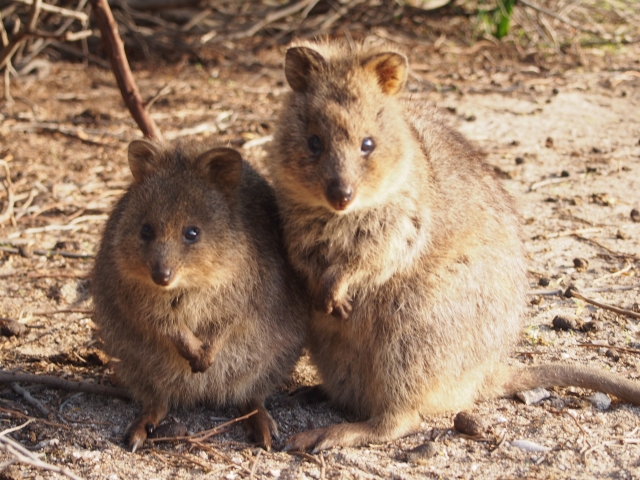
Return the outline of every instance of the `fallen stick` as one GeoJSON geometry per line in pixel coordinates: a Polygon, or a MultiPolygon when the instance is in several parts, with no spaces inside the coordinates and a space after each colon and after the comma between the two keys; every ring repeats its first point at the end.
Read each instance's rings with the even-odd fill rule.
{"type": "MultiPolygon", "coordinates": [[[[640,284],[633,285],[625,286],[620,286],[598,287],[581,289],[581,292],[592,293],[610,292],[617,291],[625,291],[640,288],[640,284]]],[[[546,295],[550,296],[557,295],[564,295],[566,292],[566,290],[560,289],[546,289],[544,290],[533,290],[527,293],[530,295],[546,295]]]]}
{"type": "MultiPolygon", "coordinates": [[[[59,15],[64,17],[68,17],[76,19],[82,22],[88,22],[89,18],[87,14],[80,12],[52,5],[45,3],[40,3],[40,9],[45,12],[51,13],[55,13],[59,15]]],[[[13,0],[11,1],[21,3],[29,6],[33,4],[33,0],[13,0]]]]}
{"type": "Polygon", "coordinates": [[[602,303],[585,297],[579,293],[575,289],[568,288],[564,295],[570,298],[574,297],[582,300],[585,302],[598,307],[612,311],[621,315],[625,315],[640,320],[640,314],[632,311],[602,303]]]}
{"type": "Polygon", "coordinates": [[[145,136],[153,140],[162,141],[162,135],[159,129],[147,111],[131,71],[124,49],[123,43],[118,33],[118,28],[107,0],[91,0],[92,8],[102,35],[104,46],[110,60],[113,72],[124,100],[132,116],[145,136]]]}
{"type": "Polygon", "coordinates": [[[39,422],[52,427],[61,428],[65,430],[70,430],[71,428],[69,426],[54,422],[44,419],[36,417],[32,417],[16,410],[0,407],[0,412],[7,413],[7,414],[37,422],[39,422]]]}
{"type": "Polygon", "coordinates": [[[30,383],[34,384],[45,385],[50,388],[89,393],[126,399],[130,398],[129,394],[124,389],[100,385],[85,381],[72,381],[53,376],[6,372],[7,371],[0,371],[0,384],[4,384],[18,382],[30,383]]]}
{"type": "MultiPolygon", "coordinates": [[[[7,436],[5,432],[0,433],[0,449],[12,455],[18,462],[44,470],[61,474],[73,480],[83,480],[65,467],[59,467],[45,462],[41,460],[32,452],[27,449],[21,444],[7,436]]],[[[28,422],[22,426],[25,426],[28,422]]]]}
{"type": "Polygon", "coordinates": [[[32,250],[30,251],[23,248],[19,248],[7,247],[0,246],[0,251],[7,253],[13,254],[17,254],[27,256],[30,254],[49,257],[55,256],[59,256],[67,258],[86,259],[93,258],[96,256],[93,254],[77,253],[71,252],[52,250],[32,250]]]}
{"type": "Polygon", "coordinates": [[[163,437],[148,439],[148,441],[153,443],[171,441],[186,441],[192,443],[200,443],[212,436],[222,433],[225,428],[233,424],[246,419],[254,415],[259,411],[254,410],[253,411],[245,415],[238,417],[209,429],[191,435],[170,437],[163,437]]]}
{"type": "Polygon", "coordinates": [[[12,388],[15,392],[22,396],[27,402],[33,406],[42,414],[46,417],[52,412],[39,401],[32,396],[29,392],[16,383],[12,383],[12,388]]]}
{"type": "Polygon", "coordinates": [[[600,345],[589,343],[578,343],[577,346],[585,347],[590,348],[606,348],[620,351],[629,353],[640,354],[640,349],[638,349],[627,347],[622,347],[610,345],[600,345]]]}
{"type": "Polygon", "coordinates": [[[603,249],[613,256],[617,258],[627,259],[640,260],[640,259],[637,255],[633,254],[620,253],[615,251],[595,240],[581,235],[576,233],[571,235],[580,240],[585,241],[592,244],[597,246],[603,249]]]}

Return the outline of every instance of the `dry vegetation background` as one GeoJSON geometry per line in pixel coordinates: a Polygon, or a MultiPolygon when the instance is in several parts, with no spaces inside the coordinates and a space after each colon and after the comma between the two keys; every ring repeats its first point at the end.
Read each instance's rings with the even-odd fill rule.
{"type": "MultiPolygon", "coordinates": [[[[408,54],[412,70],[404,96],[440,106],[450,122],[483,147],[522,212],[534,294],[512,362],[527,364],[553,360],[596,365],[640,380],[640,315],[637,272],[640,254],[640,4],[628,1],[526,0],[515,5],[509,34],[499,42],[494,36],[497,12],[505,4],[459,0],[431,12],[390,0],[218,1],[116,0],[111,3],[142,97],[166,139],[187,137],[234,146],[259,169],[268,161],[262,147],[269,142],[281,96],[288,90],[281,70],[285,45],[293,39],[329,35],[352,41],[385,41],[399,45],[408,54]],[[579,288],[587,301],[560,295],[570,284],[579,288]],[[617,312],[587,302],[591,299],[623,309],[617,312]]],[[[126,161],[127,142],[141,136],[123,102],[85,0],[46,2],[76,12],[42,11],[34,28],[11,53],[7,48],[29,25],[29,0],[1,2],[4,88],[0,109],[0,379],[0,479],[45,478],[73,475],[86,478],[348,478],[640,478],[640,409],[573,388],[553,390],[548,398],[530,405],[508,398],[482,404],[473,411],[480,433],[470,436],[453,429],[453,414],[426,420],[422,432],[388,444],[297,456],[274,451],[266,453],[248,444],[239,425],[224,427],[206,441],[157,442],[131,455],[120,442],[125,427],[138,411],[133,403],[114,397],[12,382],[11,374],[49,375],[98,387],[117,385],[91,319],[90,287],[92,260],[108,212],[131,180],[126,161]]],[[[350,419],[327,405],[291,405],[286,392],[314,381],[312,368],[302,362],[291,381],[267,403],[284,437],[308,428],[350,419]]],[[[173,411],[169,420],[195,434],[237,416],[235,409],[202,409],[173,411]]]]}

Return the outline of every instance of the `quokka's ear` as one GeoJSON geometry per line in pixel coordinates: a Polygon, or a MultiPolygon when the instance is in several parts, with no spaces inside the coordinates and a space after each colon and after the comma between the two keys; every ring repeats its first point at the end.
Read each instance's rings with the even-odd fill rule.
{"type": "Polygon", "coordinates": [[[307,47],[292,47],[287,50],[285,60],[285,75],[288,83],[294,91],[302,93],[307,91],[309,86],[309,75],[313,72],[318,72],[322,70],[326,64],[324,57],[315,50],[307,47]]]}
{"type": "Polygon", "coordinates": [[[387,52],[375,55],[364,60],[361,65],[365,70],[370,71],[376,75],[379,84],[385,94],[390,95],[394,95],[400,92],[406,82],[408,71],[408,65],[407,58],[403,55],[393,52],[387,52]]]}
{"type": "Polygon", "coordinates": [[[205,178],[219,189],[226,195],[231,197],[240,179],[242,168],[242,158],[239,152],[231,148],[220,147],[209,150],[198,157],[196,161],[198,167],[205,178]]]}
{"type": "Polygon", "coordinates": [[[146,140],[134,140],[129,144],[128,151],[128,163],[135,182],[139,183],[150,174],[158,168],[162,153],[160,145],[146,140]]]}

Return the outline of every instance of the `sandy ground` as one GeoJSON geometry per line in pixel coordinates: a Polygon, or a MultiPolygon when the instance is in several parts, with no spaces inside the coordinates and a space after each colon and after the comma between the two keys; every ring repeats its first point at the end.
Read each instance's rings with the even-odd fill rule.
{"type": "MultiPolygon", "coordinates": [[[[436,58],[413,55],[414,70],[405,95],[442,106],[451,122],[485,149],[522,215],[530,264],[532,290],[559,290],[572,284],[582,288],[634,285],[637,281],[640,224],[632,221],[631,210],[640,206],[640,77],[633,50],[598,67],[543,70],[527,64],[494,65],[484,70],[463,67],[455,78],[444,54],[436,58]],[[589,261],[586,270],[574,267],[575,257],[589,261]]],[[[571,388],[550,391],[551,397],[531,406],[509,398],[483,403],[472,410],[487,426],[481,438],[468,438],[453,429],[453,414],[425,420],[422,432],[388,444],[356,449],[335,448],[319,455],[295,456],[276,451],[264,452],[248,443],[240,426],[212,439],[206,448],[190,448],[184,443],[154,445],[131,454],[120,441],[125,428],[138,412],[135,404],[112,398],[25,386],[51,413],[48,426],[39,419],[10,435],[53,465],[65,466],[83,478],[119,479],[190,478],[487,478],[640,478],[640,409],[614,400],[607,409],[597,409],[588,398],[593,393],[571,388]],[[407,455],[410,450],[432,440],[426,455],[407,455]]],[[[0,227],[0,244],[23,248],[24,256],[0,252],[0,317],[18,320],[28,328],[18,337],[0,337],[1,368],[110,384],[112,371],[97,352],[96,331],[90,315],[89,278],[92,260],[30,255],[31,250],[56,248],[67,252],[94,253],[109,210],[130,180],[125,154],[128,141],[140,136],[122,102],[110,71],[57,62],[45,79],[28,78],[13,86],[14,107],[3,106],[0,117],[0,157],[7,162],[16,199],[15,223],[0,227]]],[[[275,108],[286,89],[280,69],[282,51],[264,52],[259,69],[237,70],[229,66],[169,65],[156,69],[138,68],[135,73],[146,99],[169,84],[170,92],[158,99],[151,110],[161,129],[171,137],[205,124],[195,138],[209,138],[238,147],[259,168],[264,160],[263,146],[250,146],[272,133],[275,108]]],[[[599,366],[638,380],[639,320],[556,295],[533,295],[512,362],[523,364],[558,361],[599,366]],[[572,313],[592,327],[589,331],[557,331],[550,326],[554,316],[572,313]]],[[[301,431],[350,419],[326,404],[301,406],[290,403],[286,393],[301,384],[313,382],[313,370],[303,363],[290,383],[267,402],[284,438],[301,431]]],[[[172,411],[171,418],[185,425],[191,434],[239,415],[235,409],[202,409],[172,411]]],[[[16,412],[42,419],[42,415],[6,384],[0,392],[0,418],[4,429],[24,423],[16,412]]],[[[584,293],[592,299],[638,311],[639,289],[625,291],[584,293]]],[[[17,463],[0,471],[0,478],[49,478],[57,475],[17,463]]],[[[0,462],[12,458],[0,453],[0,462]]]]}

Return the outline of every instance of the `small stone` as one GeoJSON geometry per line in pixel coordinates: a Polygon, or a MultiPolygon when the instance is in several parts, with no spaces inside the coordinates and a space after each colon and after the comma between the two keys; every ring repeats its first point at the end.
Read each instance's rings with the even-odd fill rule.
{"type": "Polygon", "coordinates": [[[550,279],[543,277],[539,279],[538,284],[543,287],[549,286],[550,282],[550,279]]]}
{"type": "Polygon", "coordinates": [[[478,436],[483,434],[485,430],[482,419],[478,416],[464,411],[457,414],[454,419],[454,428],[459,432],[471,436],[478,436]]]}
{"type": "Polygon", "coordinates": [[[545,146],[548,148],[552,148],[554,146],[554,142],[552,137],[547,137],[546,141],[545,142],[545,146]]]}
{"type": "Polygon", "coordinates": [[[631,220],[634,222],[640,222],[640,211],[639,211],[636,209],[632,209],[630,213],[631,220]]]}
{"type": "Polygon", "coordinates": [[[562,171],[560,176],[563,178],[569,177],[570,176],[570,172],[566,170],[564,170],[562,171]]]}
{"type": "Polygon", "coordinates": [[[405,458],[407,462],[419,464],[423,464],[427,463],[426,461],[434,456],[438,453],[438,449],[435,442],[429,441],[406,452],[405,458]]]}
{"type": "Polygon", "coordinates": [[[574,315],[566,314],[556,315],[552,321],[552,328],[556,330],[560,330],[567,331],[576,329],[581,327],[582,323],[580,319],[574,315]]]}
{"type": "Polygon", "coordinates": [[[270,475],[274,478],[279,478],[281,475],[281,470],[279,469],[271,469],[269,472],[270,475]]]}
{"type": "Polygon", "coordinates": [[[607,349],[605,353],[605,357],[606,356],[617,362],[618,361],[620,360],[620,354],[615,350],[611,349],[607,349]]]}
{"type": "Polygon", "coordinates": [[[616,233],[616,237],[617,239],[626,240],[630,238],[630,237],[627,233],[620,229],[618,229],[616,233]]]}
{"type": "Polygon", "coordinates": [[[585,259],[581,258],[574,258],[573,261],[574,266],[576,269],[576,271],[581,272],[585,271],[588,267],[589,266],[589,262],[585,259]]]}
{"type": "Polygon", "coordinates": [[[606,410],[611,406],[611,401],[609,397],[605,393],[597,392],[592,395],[586,398],[596,409],[601,410],[606,410]]]}
{"type": "Polygon", "coordinates": [[[516,165],[521,165],[525,163],[525,161],[523,157],[516,157],[515,160],[516,165]]]}
{"type": "MultiPolygon", "coordinates": [[[[591,332],[601,331],[603,328],[603,323],[600,321],[591,321],[589,322],[584,322],[581,326],[577,326],[579,330],[586,333],[591,332]]],[[[591,342],[594,343],[596,342],[591,342]]]]}
{"type": "Polygon", "coordinates": [[[503,416],[498,414],[499,415],[495,415],[494,420],[495,422],[500,424],[503,423],[507,423],[508,421],[508,419],[507,418],[503,416]]]}
{"type": "Polygon", "coordinates": [[[187,429],[185,425],[179,422],[175,421],[170,421],[159,426],[152,431],[148,436],[151,438],[178,437],[187,435],[187,429]]]}
{"type": "Polygon", "coordinates": [[[559,93],[559,89],[557,88],[553,88],[552,91],[553,95],[558,95],[559,93]]]}
{"type": "Polygon", "coordinates": [[[0,319],[0,334],[7,337],[19,336],[23,334],[27,331],[27,327],[23,324],[17,321],[10,319],[0,319]]]}
{"type": "Polygon", "coordinates": [[[538,305],[542,304],[543,300],[543,298],[541,295],[531,296],[530,303],[532,305],[538,305]]]}
{"type": "Polygon", "coordinates": [[[602,153],[602,150],[600,148],[596,147],[592,147],[592,153],[599,154],[597,153],[602,153]]]}
{"type": "Polygon", "coordinates": [[[515,396],[527,405],[535,404],[545,399],[550,397],[550,392],[543,388],[538,387],[534,389],[525,391],[517,392],[515,396]]]}

